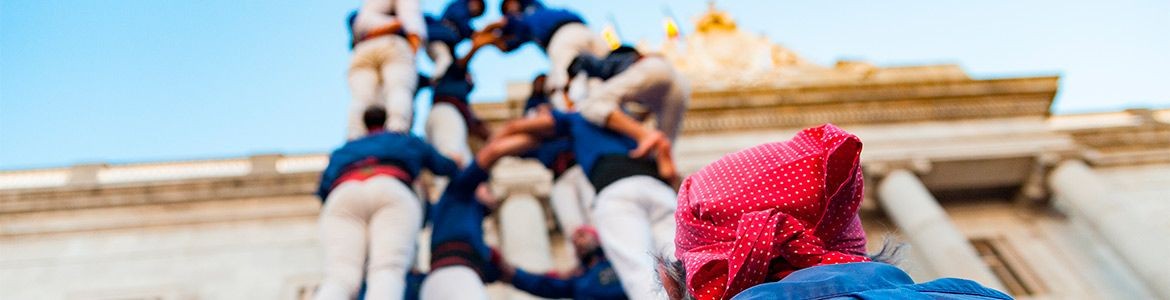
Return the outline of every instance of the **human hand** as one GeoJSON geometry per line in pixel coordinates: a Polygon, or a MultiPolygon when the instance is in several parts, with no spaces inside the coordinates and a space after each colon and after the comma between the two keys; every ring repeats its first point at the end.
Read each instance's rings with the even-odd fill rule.
{"type": "Polygon", "coordinates": [[[481,47],[493,43],[496,38],[493,34],[485,32],[481,32],[473,34],[472,39],[473,47],[481,47]]]}
{"type": "Polygon", "coordinates": [[[658,167],[659,176],[671,184],[678,179],[677,170],[673,160],[672,152],[673,148],[671,141],[661,131],[653,130],[639,138],[637,147],[628,154],[632,158],[642,158],[651,154],[655,157],[658,167]]]}
{"type": "Polygon", "coordinates": [[[649,130],[649,131],[637,138],[637,147],[629,152],[629,156],[632,158],[642,158],[652,153],[657,154],[661,154],[664,152],[669,155],[669,153],[672,147],[670,140],[661,131],[655,130],[649,130]]]}

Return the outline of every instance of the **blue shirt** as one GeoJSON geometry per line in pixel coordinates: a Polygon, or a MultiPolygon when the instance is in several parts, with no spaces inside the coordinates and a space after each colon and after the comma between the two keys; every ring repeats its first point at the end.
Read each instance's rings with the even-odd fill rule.
{"type": "Polygon", "coordinates": [[[641,54],[629,47],[622,47],[612,52],[602,59],[589,54],[582,54],[575,57],[568,68],[568,74],[576,74],[584,72],[589,76],[607,80],[623,72],[642,58],[641,54]]]}
{"type": "Polygon", "coordinates": [[[1009,295],[983,286],[973,281],[953,278],[944,278],[916,285],[905,272],[889,264],[872,262],[818,266],[796,271],[779,281],[757,285],[738,294],[732,299],[739,300],[785,299],[968,299],[1012,299],[1009,295]]]}
{"type": "Polygon", "coordinates": [[[576,156],[576,161],[587,174],[591,174],[594,166],[598,159],[607,155],[626,155],[637,146],[636,141],[619,133],[593,124],[584,119],[579,113],[564,113],[552,111],[555,124],[555,137],[570,137],[572,141],[572,148],[576,156]]]}
{"type": "Polygon", "coordinates": [[[373,134],[348,142],[331,153],[328,165],[322,174],[317,194],[324,202],[330,192],[335,182],[349,166],[370,158],[383,163],[391,163],[401,168],[413,178],[417,176],[420,171],[424,167],[441,176],[451,176],[459,169],[455,163],[438,152],[430,145],[416,136],[400,133],[382,132],[373,134]]]}
{"type": "Polygon", "coordinates": [[[585,23],[583,19],[577,14],[567,10],[561,9],[546,9],[537,9],[531,13],[525,14],[507,16],[507,20],[505,26],[501,28],[504,35],[511,37],[505,41],[508,51],[516,49],[524,43],[531,41],[537,42],[543,48],[547,46],[556,30],[563,24],[572,23],[585,23]]]}
{"type": "Polygon", "coordinates": [[[468,4],[467,0],[455,0],[445,7],[441,20],[449,23],[461,37],[466,38],[470,37],[475,31],[471,26],[472,18],[474,18],[468,8],[468,4]]]}
{"type": "Polygon", "coordinates": [[[461,241],[470,243],[476,252],[480,254],[485,261],[490,260],[491,254],[490,249],[483,240],[483,219],[488,212],[487,208],[477,201],[475,191],[479,184],[485,182],[489,176],[487,172],[481,168],[473,161],[467,168],[452,178],[439,200],[435,205],[431,207],[432,227],[431,247],[432,251],[439,245],[449,241],[461,241]]]}
{"type": "MultiPolygon", "coordinates": [[[[527,14],[532,12],[536,10],[543,9],[545,8],[544,4],[538,0],[519,0],[521,8],[521,13],[527,14]]],[[[501,15],[507,15],[504,10],[504,5],[499,5],[499,11],[501,15]]]]}
{"type": "Polygon", "coordinates": [[[521,290],[536,296],[546,298],[600,299],[627,299],[625,292],[615,271],[609,261],[602,258],[599,262],[587,268],[582,274],[566,279],[559,279],[551,277],[536,275],[517,269],[512,281],[513,286],[521,290]]]}
{"type": "Polygon", "coordinates": [[[447,69],[441,77],[437,79],[433,87],[433,96],[438,97],[443,96],[455,98],[466,103],[469,95],[474,88],[474,84],[470,79],[467,68],[461,66],[457,63],[453,63],[447,69]]]}
{"type": "Polygon", "coordinates": [[[572,141],[567,138],[559,138],[545,141],[544,141],[537,147],[521,155],[521,157],[537,159],[546,167],[551,169],[554,168],[558,158],[561,154],[572,150],[572,141]]]}
{"type": "Polygon", "coordinates": [[[351,51],[357,42],[354,30],[354,25],[359,11],[356,9],[351,11],[348,15],[346,19],[347,29],[349,34],[350,40],[349,47],[351,51]]]}
{"type": "Polygon", "coordinates": [[[454,45],[469,37],[474,33],[471,23],[473,17],[468,9],[467,0],[454,0],[446,6],[440,18],[436,18],[429,15],[425,17],[428,33],[428,39],[432,41],[440,41],[446,43],[454,51],[454,45]]]}

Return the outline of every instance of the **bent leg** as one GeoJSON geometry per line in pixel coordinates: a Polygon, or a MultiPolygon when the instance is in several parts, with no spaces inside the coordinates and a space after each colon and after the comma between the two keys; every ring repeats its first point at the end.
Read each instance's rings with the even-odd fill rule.
{"type": "Polygon", "coordinates": [[[628,179],[638,181],[637,185],[640,186],[642,206],[646,208],[654,240],[654,253],[673,257],[675,250],[674,242],[676,231],[675,214],[677,206],[677,193],[667,184],[655,178],[647,176],[635,176],[628,179]]]}
{"type": "Polygon", "coordinates": [[[367,108],[377,102],[379,83],[379,75],[375,68],[354,68],[349,71],[348,78],[348,82],[352,98],[347,123],[347,139],[352,140],[366,135],[366,129],[362,119],[364,113],[367,108]]]}
{"type": "Polygon", "coordinates": [[[386,60],[381,67],[381,73],[383,81],[385,104],[388,114],[386,130],[396,132],[406,132],[411,129],[413,113],[413,101],[418,79],[414,61],[414,57],[409,44],[404,38],[394,37],[387,48],[386,60]]]}
{"type": "Polygon", "coordinates": [[[577,190],[575,179],[567,176],[568,172],[555,181],[551,189],[549,198],[554,214],[563,234],[568,237],[579,227],[588,223],[587,219],[585,215],[586,210],[577,190]]]}
{"type": "Polygon", "coordinates": [[[385,176],[377,176],[366,181],[371,188],[367,190],[370,196],[384,198],[383,205],[370,217],[369,236],[369,260],[367,272],[367,288],[366,299],[401,299],[405,290],[405,277],[414,259],[417,236],[422,224],[423,210],[421,202],[409,187],[396,179],[385,176]]]}
{"type": "Polygon", "coordinates": [[[468,134],[466,122],[459,110],[449,103],[436,103],[432,108],[426,124],[426,135],[429,142],[441,153],[445,155],[459,155],[463,164],[461,167],[467,166],[471,161],[473,157],[469,146],[467,142],[468,138],[468,134]]]}
{"type": "Polygon", "coordinates": [[[690,94],[690,86],[688,80],[676,72],[671,71],[673,74],[668,93],[662,99],[661,107],[657,110],[656,116],[658,129],[664,133],[672,142],[676,140],[676,138],[681,130],[685,112],[689,104],[690,94]]]}
{"type": "Polygon", "coordinates": [[[594,91],[590,91],[589,99],[579,108],[583,117],[590,122],[599,126],[604,126],[609,114],[620,109],[619,105],[624,101],[638,101],[648,106],[652,109],[657,109],[655,101],[661,101],[659,98],[666,94],[668,86],[667,74],[663,74],[663,68],[656,59],[644,59],[632,65],[624,71],[605,81],[594,91]]]}
{"type": "Polygon", "coordinates": [[[320,238],[325,256],[324,278],[314,298],[319,300],[340,299],[353,299],[360,290],[363,276],[363,268],[366,258],[366,215],[361,182],[344,183],[334,190],[328,197],[323,208],[320,223],[320,238]]]}
{"type": "MultiPolygon", "coordinates": [[[[604,43],[583,24],[566,24],[558,29],[551,38],[545,50],[550,63],[550,68],[547,73],[546,90],[562,89],[567,87],[571,75],[567,73],[567,68],[578,55],[585,53],[601,56],[606,52],[603,47],[604,43]]],[[[563,111],[567,108],[563,100],[563,91],[559,91],[550,95],[553,103],[556,108],[563,111]]]]}
{"type": "Polygon", "coordinates": [[[426,51],[427,55],[429,56],[434,64],[434,70],[431,76],[435,79],[442,77],[453,62],[452,51],[447,45],[446,43],[438,41],[433,41],[427,44],[426,51]]]}
{"type": "Polygon", "coordinates": [[[631,181],[627,178],[618,181],[607,187],[598,194],[596,206],[592,213],[601,241],[602,249],[612,263],[622,285],[630,299],[657,299],[662,298],[661,286],[657,284],[654,263],[652,256],[654,235],[651,229],[652,224],[647,217],[647,211],[639,202],[640,182],[631,181]]]}

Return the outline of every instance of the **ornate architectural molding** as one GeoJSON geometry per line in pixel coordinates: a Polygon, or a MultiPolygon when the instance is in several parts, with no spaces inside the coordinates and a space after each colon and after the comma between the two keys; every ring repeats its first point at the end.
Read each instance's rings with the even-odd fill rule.
{"type": "Polygon", "coordinates": [[[1057,130],[1071,135],[1076,142],[1084,147],[1084,159],[1091,164],[1097,166],[1122,165],[1149,163],[1163,163],[1170,162],[1170,109],[1159,110],[1135,109],[1119,114],[1095,118],[1091,115],[1065,117],[1075,122],[1066,122],[1070,129],[1056,128],[1057,130]],[[1099,126],[1088,126],[1098,122],[1099,126]]]}

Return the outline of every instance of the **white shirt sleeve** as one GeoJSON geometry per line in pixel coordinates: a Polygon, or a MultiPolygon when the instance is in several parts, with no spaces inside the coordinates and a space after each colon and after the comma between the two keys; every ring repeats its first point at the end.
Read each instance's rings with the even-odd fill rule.
{"type": "Polygon", "coordinates": [[[425,22],[422,15],[420,7],[419,0],[395,0],[394,10],[396,15],[402,23],[403,30],[408,33],[413,33],[417,35],[425,42],[427,39],[427,34],[425,22]]]}

